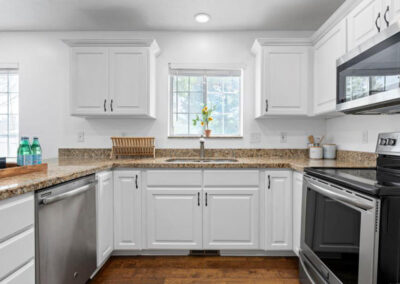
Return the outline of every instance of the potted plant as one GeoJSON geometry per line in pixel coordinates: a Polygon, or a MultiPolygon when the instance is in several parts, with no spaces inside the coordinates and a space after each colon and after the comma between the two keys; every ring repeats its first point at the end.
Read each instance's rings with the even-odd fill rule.
{"type": "Polygon", "coordinates": [[[207,105],[206,107],[205,105],[203,109],[202,108],[201,119],[198,114],[194,120],[193,118],[193,125],[196,126],[199,121],[201,125],[204,129],[204,132],[206,137],[210,137],[211,133],[211,131],[209,128],[209,124],[213,119],[211,115],[213,111],[213,109],[208,109],[207,105]]]}

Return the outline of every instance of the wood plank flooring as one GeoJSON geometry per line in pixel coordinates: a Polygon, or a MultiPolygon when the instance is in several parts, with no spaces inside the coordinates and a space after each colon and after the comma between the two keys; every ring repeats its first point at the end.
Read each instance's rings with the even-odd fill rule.
{"type": "Polygon", "coordinates": [[[110,258],[103,268],[89,284],[103,283],[110,284],[207,284],[215,283],[220,284],[226,284],[230,283],[237,284],[241,283],[258,284],[294,284],[300,283],[298,279],[298,262],[297,258],[276,257],[223,257],[213,256],[209,257],[189,256],[149,256],[121,257],[119,256],[110,258]]]}

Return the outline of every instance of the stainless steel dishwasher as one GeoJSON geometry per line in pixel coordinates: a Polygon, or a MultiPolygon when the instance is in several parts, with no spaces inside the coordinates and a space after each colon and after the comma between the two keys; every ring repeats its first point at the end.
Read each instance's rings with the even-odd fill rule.
{"type": "Polygon", "coordinates": [[[36,210],[36,283],[45,284],[75,284],[86,283],[96,268],[96,229],[95,176],[91,175],[76,180],[42,190],[35,194],[36,210]]]}

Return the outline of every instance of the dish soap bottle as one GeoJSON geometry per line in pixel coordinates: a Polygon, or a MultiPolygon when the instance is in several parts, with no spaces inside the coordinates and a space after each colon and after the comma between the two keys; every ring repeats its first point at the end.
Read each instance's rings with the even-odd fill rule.
{"type": "Polygon", "coordinates": [[[38,137],[34,137],[33,140],[31,147],[32,153],[32,164],[34,165],[41,164],[42,162],[42,152],[38,137]]]}

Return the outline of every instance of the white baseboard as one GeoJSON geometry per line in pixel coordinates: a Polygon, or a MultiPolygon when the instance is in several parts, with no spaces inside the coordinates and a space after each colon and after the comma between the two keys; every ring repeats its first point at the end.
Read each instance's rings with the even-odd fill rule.
{"type": "Polygon", "coordinates": [[[254,250],[221,250],[220,253],[221,256],[269,256],[288,257],[292,257],[296,256],[294,252],[292,251],[274,251],[254,250]]]}

